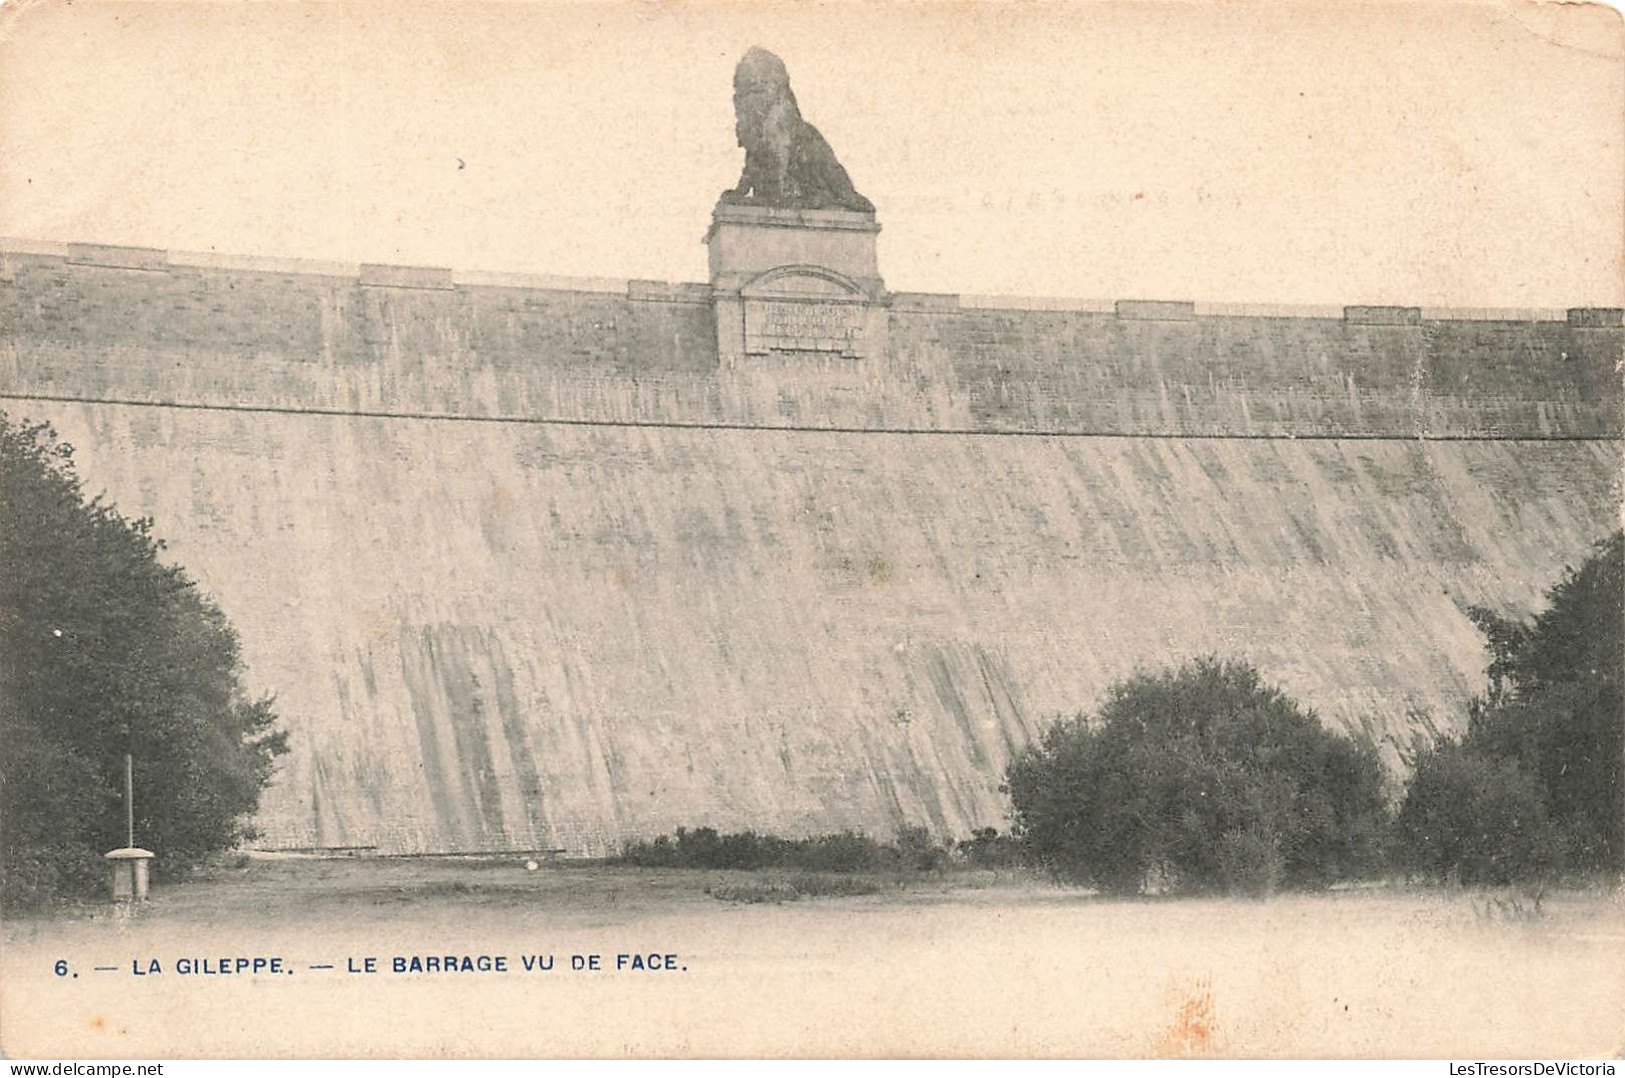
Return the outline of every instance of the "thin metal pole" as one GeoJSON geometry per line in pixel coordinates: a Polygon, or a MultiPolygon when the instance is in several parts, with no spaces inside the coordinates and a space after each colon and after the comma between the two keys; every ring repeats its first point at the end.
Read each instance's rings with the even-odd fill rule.
{"type": "Polygon", "coordinates": [[[124,757],[125,801],[127,824],[127,848],[134,848],[133,779],[133,755],[127,752],[124,757]]]}

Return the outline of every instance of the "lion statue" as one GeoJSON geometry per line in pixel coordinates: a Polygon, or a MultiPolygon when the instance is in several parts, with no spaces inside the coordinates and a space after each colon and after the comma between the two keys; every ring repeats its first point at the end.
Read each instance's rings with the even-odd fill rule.
{"type": "Polygon", "coordinates": [[[746,161],[737,187],[722,193],[721,202],[793,209],[839,209],[873,213],[874,205],[857,191],[820,131],[802,118],[783,61],[774,53],[753,46],[739,62],[733,79],[737,143],[746,150],[746,161]]]}

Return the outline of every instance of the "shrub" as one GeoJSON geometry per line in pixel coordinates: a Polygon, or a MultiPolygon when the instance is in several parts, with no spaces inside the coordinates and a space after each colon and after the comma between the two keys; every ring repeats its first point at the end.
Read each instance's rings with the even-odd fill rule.
{"type": "Polygon", "coordinates": [[[5,871],[0,877],[0,902],[8,909],[39,908],[65,896],[90,894],[105,881],[106,870],[103,858],[79,845],[69,844],[22,846],[8,844],[5,871]]]}
{"type": "Polygon", "coordinates": [[[1097,715],[1059,721],[1012,763],[1005,778],[1020,836],[1031,858],[1061,878],[1117,893],[1139,893],[1154,869],[1176,889],[1195,890],[1225,886],[1224,837],[1232,832],[1255,836],[1280,858],[1277,868],[1259,849],[1232,840],[1232,869],[1254,882],[1277,874],[1284,887],[1320,887],[1373,867],[1379,854],[1376,840],[1387,824],[1382,769],[1372,745],[1325,730],[1313,715],[1270,686],[1249,665],[1204,658],[1171,671],[1138,675],[1113,686],[1097,715]],[[1243,872],[1248,857],[1258,863],[1243,872]]]}
{"type": "Polygon", "coordinates": [[[799,897],[786,881],[769,881],[767,882],[725,883],[708,886],[705,891],[719,901],[747,904],[776,903],[794,900],[799,897]]]}
{"type": "Polygon", "coordinates": [[[874,871],[926,871],[942,866],[947,855],[925,828],[903,827],[893,844],[884,844],[859,833],[849,831],[793,840],[749,831],[722,835],[709,826],[695,829],[678,828],[674,836],[661,835],[652,840],[628,842],[620,858],[624,863],[645,867],[705,869],[733,869],[794,868],[814,872],[847,873],[874,871]]]}
{"type": "Polygon", "coordinates": [[[850,897],[877,893],[881,886],[872,880],[839,875],[831,876],[801,874],[785,880],[771,880],[763,882],[725,883],[708,886],[706,891],[716,900],[745,904],[776,903],[798,900],[805,897],[850,897]]]}
{"type": "Polygon", "coordinates": [[[788,882],[791,890],[797,897],[851,897],[878,893],[881,889],[881,884],[872,879],[842,875],[820,875],[803,873],[792,877],[788,882]]]}
{"type": "Polygon", "coordinates": [[[1548,817],[1538,781],[1513,759],[1497,758],[1447,741],[1419,756],[1397,824],[1401,855],[1410,870],[1471,885],[1501,885],[1544,878],[1560,870],[1567,859],[1564,834],[1548,817]]]}
{"type": "Polygon", "coordinates": [[[905,871],[933,871],[943,867],[947,858],[946,850],[936,842],[926,827],[901,827],[893,844],[898,868],[905,871]]]}
{"type": "Polygon", "coordinates": [[[847,831],[794,842],[794,851],[787,863],[807,870],[829,872],[854,872],[883,870],[895,864],[895,856],[875,840],[855,832],[847,831]]]}
{"type": "Polygon", "coordinates": [[[628,863],[645,867],[670,867],[724,869],[749,869],[767,867],[784,863],[787,853],[785,840],[759,835],[751,831],[724,835],[709,827],[693,829],[678,828],[674,838],[662,835],[649,842],[630,842],[621,858],[628,863]]]}
{"type": "Polygon", "coordinates": [[[1024,863],[1024,851],[1021,843],[1011,835],[1001,835],[996,828],[988,827],[975,831],[970,839],[960,841],[956,848],[959,855],[972,867],[987,869],[1000,869],[1016,867],[1024,863]]]}
{"type": "Polygon", "coordinates": [[[1479,607],[1468,612],[1488,640],[1488,693],[1470,703],[1467,732],[1459,742],[1443,741],[1418,759],[1400,816],[1399,840],[1407,867],[1437,877],[1484,884],[1547,880],[1566,871],[1621,873],[1625,868],[1625,620],[1625,532],[1601,542],[1579,570],[1569,569],[1547,593],[1548,607],[1527,624],[1479,607]]]}

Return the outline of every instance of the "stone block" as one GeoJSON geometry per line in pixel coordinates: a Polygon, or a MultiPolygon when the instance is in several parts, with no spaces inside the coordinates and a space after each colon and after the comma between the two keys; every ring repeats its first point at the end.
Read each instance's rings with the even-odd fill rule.
{"type": "Polygon", "coordinates": [[[705,238],[709,251],[711,284],[720,290],[737,290],[768,271],[794,266],[810,266],[832,271],[857,283],[873,299],[883,294],[876,251],[876,236],[881,228],[871,213],[835,210],[791,210],[719,204],[714,212],[712,225],[705,238]]]}
{"type": "Polygon", "coordinates": [[[1617,328],[1625,323],[1625,309],[1613,308],[1584,307],[1567,309],[1567,321],[1570,326],[1581,328],[1617,328]]]}
{"type": "Polygon", "coordinates": [[[167,251],[158,249],[97,244],[73,243],[69,245],[68,261],[75,264],[113,268],[152,271],[166,271],[168,267],[167,251]]]}
{"type": "Polygon", "coordinates": [[[365,286],[422,289],[450,290],[455,287],[451,268],[404,266],[381,264],[361,264],[360,269],[360,283],[365,286]]]}
{"type": "Polygon", "coordinates": [[[1344,321],[1349,324],[1374,325],[1420,325],[1422,320],[1420,307],[1378,306],[1346,306],[1344,310],[1344,321]]]}
{"type": "Polygon", "coordinates": [[[1126,320],[1167,321],[1187,321],[1195,319],[1195,303],[1190,301],[1167,301],[1121,300],[1115,304],[1115,312],[1118,318],[1126,320]]]}

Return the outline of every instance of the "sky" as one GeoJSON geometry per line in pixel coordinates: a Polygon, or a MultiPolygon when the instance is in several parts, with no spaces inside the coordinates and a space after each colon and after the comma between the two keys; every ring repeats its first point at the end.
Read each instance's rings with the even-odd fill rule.
{"type": "Polygon", "coordinates": [[[892,290],[1248,303],[1548,307],[1625,304],[1625,31],[1610,9],[1558,4],[833,4],[111,3],[16,0],[0,13],[0,235],[289,257],[614,278],[705,280],[703,237],[717,193],[735,183],[744,157],[733,138],[731,68],[751,44],[784,57],[801,106],[879,212],[881,270],[892,290]]]}

